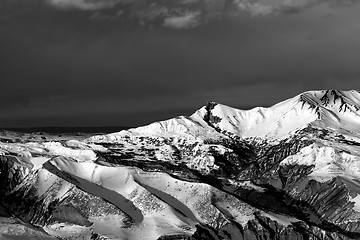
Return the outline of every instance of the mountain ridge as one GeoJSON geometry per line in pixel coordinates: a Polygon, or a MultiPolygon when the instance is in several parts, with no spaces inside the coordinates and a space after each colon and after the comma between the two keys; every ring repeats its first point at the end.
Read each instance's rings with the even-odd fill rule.
{"type": "Polygon", "coordinates": [[[190,116],[182,116],[119,132],[82,139],[45,138],[16,135],[15,139],[0,139],[0,181],[7,187],[0,189],[0,205],[7,210],[5,221],[0,217],[0,236],[24,237],[22,225],[14,227],[11,222],[18,221],[29,224],[43,233],[31,233],[44,239],[89,240],[106,240],[110,239],[149,240],[164,239],[187,240],[271,240],[275,239],[284,240],[326,239],[333,240],[360,239],[360,123],[359,112],[360,94],[356,91],[323,90],[306,92],[267,108],[259,107],[244,111],[210,101],[190,116]]]}
{"type": "MultiPolygon", "coordinates": [[[[307,125],[316,121],[335,128],[343,127],[341,125],[356,125],[351,127],[355,128],[359,125],[351,118],[360,118],[360,92],[353,90],[349,91],[329,90],[320,90],[318,91],[308,91],[269,107],[256,107],[249,110],[242,110],[234,108],[215,102],[210,102],[196,111],[190,116],[181,116],[166,120],[135,128],[131,128],[126,131],[120,131],[124,133],[128,132],[140,134],[153,134],[178,133],[197,132],[201,133],[214,130],[218,132],[243,137],[281,138],[307,125]],[[269,130],[263,129],[268,128],[269,130]]],[[[109,134],[111,137],[117,134],[109,134]]]]}

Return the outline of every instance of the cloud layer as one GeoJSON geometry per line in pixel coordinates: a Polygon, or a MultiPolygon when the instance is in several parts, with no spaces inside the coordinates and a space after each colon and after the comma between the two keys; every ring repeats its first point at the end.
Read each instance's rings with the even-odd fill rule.
{"type": "Polygon", "coordinates": [[[249,12],[253,16],[257,16],[262,15],[262,16],[274,14],[281,14],[298,13],[303,10],[323,4],[327,4],[332,7],[349,6],[357,1],[353,0],[233,0],[234,4],[236,5],[239,10],[243,10],[249,12]]]}
{"type": "Polygon", "coordinates": [[[165,18],[164,21],[163,26],[168,27],[170,27],[176,29],[186,29],[195,27],[199,25],[200,25],[200,12],[188,12],[181,16],[173,16],[165,18]]]}
{"type": "Polygon", "coordinates": [[[1,64],[0,79],[0,126],[51,126],[118,125],[137,126],[179,115],[188,115],[210,100],[241,108],[271,105],[306,90],[315,89],[360,89],[360,41],[359,20],[360,4],[342,0],[340,5],[354,4],[349,7],[338,7],[341,2],[329,1],[289,1],[271,0],[240,2],[216,0],[178,0],[94,1],[48,2],[51,7],[42,0],[0,0],[0,15],[4,16],[0,23],[0,60],[1,64]],[[165,28],[192,30],[172,31],[165,28]],[[139,23],[150,27],[137,27],[139,23]]]}
{"type": "Polygon", "coordinates": [[[96,11],[91,18],[98,20],[135,19],[140,25],[161,26],[177,29],[188,29],[200,26],[210,20],[247,13],[253,16],[262,16],[283,14],[296,13],[315,6],[323,4],[328,4],[332,6],[348,5],[354,3],[356,0],[46,0],[46,2],[52,6],[62,9],[78,9],[88,11],[96,11]]]}
{"type": "Polygon", "coordinates": [[[120,0],[46,0],[48,4],[52,5],[59,8],[66,9],[75,8],[85,10],[96,10],[113,7],[118,3],[122,1],[120,0]]]}

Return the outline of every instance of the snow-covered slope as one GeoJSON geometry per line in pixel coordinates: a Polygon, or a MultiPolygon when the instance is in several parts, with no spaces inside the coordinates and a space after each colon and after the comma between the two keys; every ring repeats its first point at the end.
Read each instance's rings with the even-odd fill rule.
{"type": "Polygon", "coordinates": [[[360,239],[360,94],[356,91],[327,90],[305,92],[268,108],[260,107],[249,110],[241,110],[211,102],[188,117],[182,116],[111,134],[94,136],[83,140],[76,140],[49,138],[34,134],[21,135],[9,131],[0,135],[0,239],[19,239],[29,233],[30,239],[45,239],[88,240],[127,239],[131,240],[182,239],[196,240],[215,239],[257,240],[288,239],[360,239]]]}

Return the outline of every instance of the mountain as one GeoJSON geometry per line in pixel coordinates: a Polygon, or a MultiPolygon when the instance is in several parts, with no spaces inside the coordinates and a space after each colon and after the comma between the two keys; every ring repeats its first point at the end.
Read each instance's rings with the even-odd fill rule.
{"type": "Polygon", "coordinates": [[[32,136],[4,131],[0,134],[0,199],[0,239],[133,239],[187,239],[191,240],[214,239],[247,239],[251,240],[272,239],[360,239],[360,93],[356,91],[325,90],[305,92],[268,108],[259,107],[249,110],[241,110],[213,102],[208,103],[190,116],[182,116],[140,127],[104,135],[96,135],[85,139],[43,138],[36,134],[32,136]]]}

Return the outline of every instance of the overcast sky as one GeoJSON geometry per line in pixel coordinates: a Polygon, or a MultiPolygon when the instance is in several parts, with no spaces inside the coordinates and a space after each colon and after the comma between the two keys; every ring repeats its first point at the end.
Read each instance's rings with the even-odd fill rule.
{"type": "Polygon", "coordinates": [[[302,91],[317,89],[360,89],[360,4],[353,0],[155,0],[0,0],[0,127],[59,126],[137,126],[181,115],[189,115],[209,101],[214,101],[238,108],[247,109],[257,106],[268,106],[294,96],[302,91]]]}

